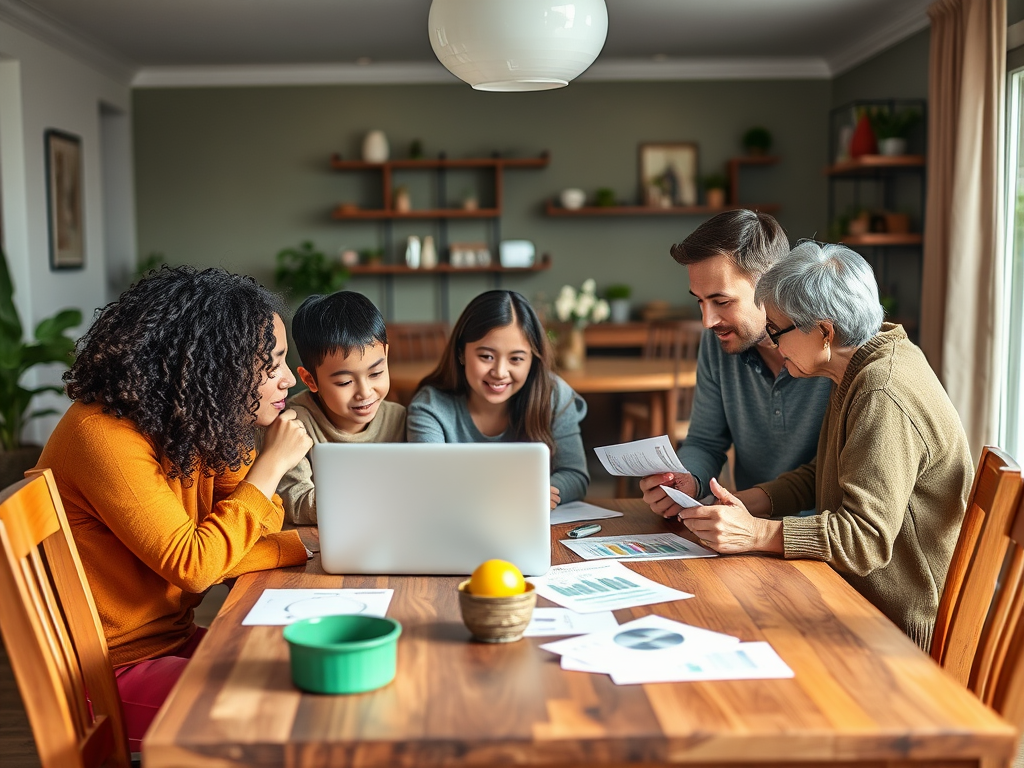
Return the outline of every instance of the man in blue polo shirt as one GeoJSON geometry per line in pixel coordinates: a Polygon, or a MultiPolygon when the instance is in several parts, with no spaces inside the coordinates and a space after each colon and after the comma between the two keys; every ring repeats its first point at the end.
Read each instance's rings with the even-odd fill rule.
{"type": "Polygon", "coordinates": [[[789,241],[778,222],[768,214],[738,209],[714,216],[670,250],[674,259],[688,269],[691,294],[698,300],[705,329],[698,354],[697,380],[688,435],[678,454],[690,474],[653,475],[640,480],[645,501],[655,513],[671,518],[681,510],[659,486],[673,486],[696,499],[710,493],[709,482],[722,468],[730,445],[735,446],[735,484],[744,490],[815,459],[821,425],[830,394],[831,381],[826,378],[793,378],[783,366],[784,360],[765,333],[765,310],[754,303],[754,289],[761,276],[789,251],[789,241]]]}

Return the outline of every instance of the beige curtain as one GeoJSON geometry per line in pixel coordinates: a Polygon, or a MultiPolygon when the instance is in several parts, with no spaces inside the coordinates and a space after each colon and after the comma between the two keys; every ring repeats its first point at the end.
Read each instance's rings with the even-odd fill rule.
{"type": "Polygon", "coordinates": [[[922,347],[961,417],[976,461],[983,445],[997,440],[1002,339],[999,308],[1002,255],[1003,134],[1006,48],[1006,0],[939,0],[928,9],[931,20],[928,174],[920,338],[922,347]]]}

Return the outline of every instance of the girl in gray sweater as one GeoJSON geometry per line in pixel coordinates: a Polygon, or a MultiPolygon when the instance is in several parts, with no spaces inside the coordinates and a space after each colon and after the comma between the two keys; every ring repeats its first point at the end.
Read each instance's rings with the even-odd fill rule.
{"type": "Polygon", "coordinates": [[[526,298],[514,291],[494,290],[479,295],[466,307],[456,324],[438,366],[420,384],[407,412],[407,435],[409,442],[544,442],[551,451],[551,505],[582,499],[590,482],[579,426],[587,411],[586,402],[551,370],[550,353],[543,327],[526,298]]]}

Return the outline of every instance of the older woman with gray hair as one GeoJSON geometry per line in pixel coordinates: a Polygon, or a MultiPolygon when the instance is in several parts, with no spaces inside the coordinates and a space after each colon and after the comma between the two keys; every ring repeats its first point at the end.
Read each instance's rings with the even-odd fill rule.
{"type": "Polygon", "coordinates": [[[866,261],[846,246],[803,242],[761,278],[754,299],[766,309],[768,338],[780,351],[791,376],[826,376],[834,381],[814,460],[771,481],[733,495],[711,482],[720,504],[683,510],[678,517],[710,547],[724,553],[761,551],[827,562],[924,649],[929,649],[939,598],[959,531],[973,477],[973,464],[960,418],[919,348],[908,340],[902,326],[884,323],[875,278],[866,261]],[[799,511],[813,508],[817,514],[801,516],[799,511]]]}

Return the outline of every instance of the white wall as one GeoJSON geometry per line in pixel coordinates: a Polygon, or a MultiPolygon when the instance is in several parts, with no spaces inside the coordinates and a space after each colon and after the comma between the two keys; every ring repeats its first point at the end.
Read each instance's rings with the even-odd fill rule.
{"type": "MultiPolygon", "coordinates": [[[[114,297],[126,260],[135,261],[126,251],[134,248],[134,207],[131,181],[132,153],[129,131],[108,118],[114,113],[127,127],[131,113],[130,71],[100,65],[67,52],[76,50],[75,45],[61,45],[59,37],[33,34],[0,17],[0,165],[5,246],[16,289],[15,297],[25,328],[30,333],[39,321],[64,307],[79,307],[88,323],[94,310],[114,297]],[[80,270],[50,271],[44,148],[44,131],[50,127],[80,136],[83,150],[85,268],[80,270]],[[116,266],[112,268],[109,252],[114,245],[116,266]],[[104,177],[115,180],[104,188],[104,177]]],[[[34,422],[23,435],[28,441],[44,442],[57,417],[34,422]]],[[[30,373],[29,383],[60,383],[61,368],[30,373]]],[[[35,405],[65,408],[68,402],[55,395],[50,401],[40,397],[35,405]]]]}

